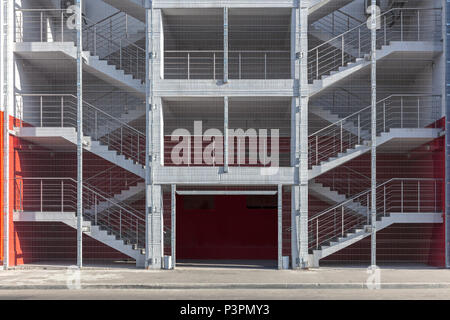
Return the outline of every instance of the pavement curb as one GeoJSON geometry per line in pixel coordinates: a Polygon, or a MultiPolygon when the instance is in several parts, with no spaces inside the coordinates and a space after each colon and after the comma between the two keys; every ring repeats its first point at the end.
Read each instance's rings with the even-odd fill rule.
{"type": "MultiPolygon", "coordinates": [[[[366,283],[300,283],[278,284],[254,284],[232,283],[219,283],[215,284],[128,284],[81,284],[81,290],[110,289],[122,290],[126,289],[157,290],[185,290],[190,289],[194,290],[207,289],[367,289],[366,283]]],[[[382,283],[379,289],[450,289],[450,283],[382,283]]],[[[60,285],[18,285],[14,286],[0,285],[0,290],[69,290],[67,285],[58,284],[60,285]]]]}

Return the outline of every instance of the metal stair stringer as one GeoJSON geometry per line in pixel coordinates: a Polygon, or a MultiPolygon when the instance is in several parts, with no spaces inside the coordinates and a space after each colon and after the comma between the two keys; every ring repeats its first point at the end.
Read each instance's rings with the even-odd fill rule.
{"type": "MultiPolygon", "coordinates": [[[[92,55],[90,51],[83,51],[83,66],[86,71],[93,74],[106,82],[118,87],[124,87],[141,97],[145,97],[145,87],[139,79],[134,79],[132,75],[126,74],[123,70],[116,68],[116,66],[108,64],[107,60],[103,60],[96,56],[92,55]]],[[[41,54],[47,58],[51,55],[53,58],[58,59],[58,55],[63,59],[62,57],[70,57],[75,62],[77,58],[77,48],[73,42],[19,42],[15,44],[15,50],[17,53],[27,55],[31,53],[35,55],[41,54]]]]}
{"type": "Polygon", "coordinates": [[[321,200],[333,205],[340,203],[343,203],[344,207],[345,207],[362,216],[366,216],[368,211],[367,207],[362,205],[356,201],[347,201],[350,200],[346,196],[335,191],[331,190],[331,188],[327,187],[320,183],[313,181],[315,180],[309,180],[309,192],[321,200]]]}
{"type": "MultiPolygon", "coordinates": [[[[367,237],[371,235],[370,226],[365,224],[363,228],[356,229],[352,232],[348,233],[343,237],[339,237],[337,241],[333,241],[328,245],[322,246],[320,250],[313,250],[313,254],[309,254],[310,260],[310,265],[318,268],[320,259],[322,259],[335,253],[367,237]]],[[[442,223],[443,221],[442,213],[392,213],[388,216],[384,216],[379,220],[376,221],[376,232],[380,231],[396,223],[442,223]]]]}
{"type": "MultiPolygon", "coordinates": [[[[310,106],[309,108],[309,112],[333,124],[338,122],[342,120],[339,116],[324,108],[320,106],[310,106]]],[[[358,131],[358,127],[353,124],[349,123],[346,123],[346,125],[343,129],[355,135],[368,136],[370,135],[369,131],[364,129],[360,129],[359,133],[358,131]]]]}
{"type": "MultiPolygon", "coordinates": [[[[313,179],[324,173],[329,171],[371,150],[370,141],[362,141],[362,144],[348,149],[341,153],[338,153],[338,157],[332,157],[323,162],[319,165],[312,166],[312,169],[309,170],[309,180],[313,179]]],[[[394,139],[423,139],[424,143],[428,140],[438,138],[441,131],[441,129],[422,128],[410,129],[399,129],[395,128],[390,130],[387,132],[382,132],[377,138],[376,143],[378,147],[394,139]]]]}
{"type": "MultiPolygon", "coordinates": [[[[106,146],[88,136],[84,136],[83,148],[88,151],[93,153],[102,158],[142,178],[145,178],[145,168],[141,165],[119,154],[115,150],[111,150],[106,146]]],[[[65,139],[75,145],[77,144],[77,136],[75,128],[66,127],[62,128],[48,127],[22,127],[20,128],[15,128],[15,132],[17,136],[25,139],[46,138],[57,137],[65,139]]]]}
{"type": "MultiPolygon", "coordinates": [[[[131,244],[126,244],[123,240],[117,239],[115,235],[108,233],[108,231],[102,229],[97,225],[93,225],[91,221],[84,218],[83,225],[84,230],[83,233],[100,242],[114,249],[131,258],[136,260],[136,266],[141,267],[143,266],[145,257],[140,250],[136,249],[135,250],[131,244]]],[[[19,221],[34,222],[59,222],[69,226],[72,228],[77,229],[77,218],[74,212],[14,212],[13,216],[13,220],[17,222],[19,221]]]]}
{"type": "Polygon", "coordinates": [[[92,207],[84,211],[89,214],[94,214],[94,212],[101,213],[105,210],[107,210],[111,205],[115,203],[120,204],[125,202],[129,202],[137,199],[145,190],[145,182],[140,182],[135,186],[133,186],[126,190],[122,190],[120,194],[115,194],[114,197],[104,201],[100,201],[96,206],[97,207],[92,207]]]}
{"type": "MultiPolygon", "coordinates": [[[[319,80],[315,79],[309,86],[310,98],[320,93],[326,89],[336,85],[341,81],[346,79],[350,76],[369,67],[371,63],[370,59],[362,58],[357,58],[354,62],[350,62],[344,66],[339,67],[338,70],[331,71],[329,75],[322,75],[319,80]]],[[[416,53],[421,52],[425,54],[433,53],[442,51],[442,45],[437,45],[433,42],[425,41],[391,41],[388,45],[384,45],[376,51],[376,55],[377,61],[379,61],[389,57],[397,53],[416,53]]]]}

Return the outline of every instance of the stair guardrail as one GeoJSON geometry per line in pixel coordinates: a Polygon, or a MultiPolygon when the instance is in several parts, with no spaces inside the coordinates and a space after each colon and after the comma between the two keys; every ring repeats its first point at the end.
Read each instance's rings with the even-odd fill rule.
{"type": "MultiPolygon", "coordinates": [[[[442,179],[422,178],[394,178],[377,185],[376,190],[377,220],[388,216],[392,213],[437,213],[442,212],[442,179]]],[[[322,246],[343,237],[357,229],[363,229],[367,226],[370,226],[371,216],[371,189],[369,189],[343,202],[312,216],[308,219],[309,231],[309,249],[318,249],[322,246]],[[358,204],[367,208],[366,214],[361,214],[357,209],[358,204]]]]}
{"type": "Polygon", "coordinates": [[[319,31],[328,33],[329,35],[333,37],[344,32],[354,28],[358,26],[364,22],[360,20],[343,11],[338,9],[334,11],[326,16],[312,23],[312,29],[315,29],[319,31]]]}
{"type": "MultiPolygon", "coordinates": [[[[377,49],[394,41],[440,41],[442,32],[442,8],[393,8],[379,15],[380,26],[376,33],[377,45],[377,49]]],[[[365,22],[313,48],[308,51],[308,78],[310,83],[333,71],[336,71],[359,58],[363,58],[371,52],[371,31],[365,22]]]]}
{"type": "MultiPolygon", "coordinates": [[[[368,106],[309,135],[309,167],[320,165],[322,161],[326,161],[333,157],[337,157],[348,150],[364,144],[371,140],[371,106],[368,106]]],[[[424,128],[430,126],[436,128],[436,120],[440,119],[441,103],[441,95],[407,95],[391,95],[377,102],[376,108],[377,116],[377,136],[394,128],[424,128]]]]}
{"type": "MultiPolygon", "coordinates": [[[[83,50],[91,51],[90,53],[102,60],[106,60],[126,73],[131,75],[136,79],[145,80],[145,50],[128,39],[129,31],[128,15],[123,12],[117,12],[108,17],[97,22],[94,22],[83,16],[83,50]]],[[[76,30],[68,27],[67,22],[73,14],[64,9],[16,9],[16,42],[76,42],[76,30]]]]}
{"type": "MultiPolygon", "coordinates": [[[[290,66],[291,60],[291,55],[290,51],[276,50],[255,51],[247,50],[229,50],[229,79],[291,79],[291,73],[290,66]]],[[[166,50],[164,60],[164,79],[212,79],[214,80],[223,79],[223,63],[224,55],[223,51],[205,50],[190,51],[182,50],[166,50]]]]}
{"type": "MultiPolygon", "coordinates": [[[[133,127],[119,120],[91,104],[83,101],[83,127],[84,135],[105,145],[116,151],[121,155],[138,163],[145,164],[145,134],[133,127]]],[[[20,106],[26,105],[27,107],[23,108],[22,121],[29,125],[37,127],[52,127],[57,128],[70,127],[77,128],[77,96],[70,94],[19,94],[15,96],[19,101],[15,102],[20,106]]]]}
{"type": "MultiPolygon", "coordinates": [[[[15,193],[14,210],[17,212],[49,212],[72,213],[76,215],[77,209],[77,183],[75,179],[69,178],[32,178],[22,177],[20,178],[15,178],[15,193]]],[[[91,222],[92,225],[97,226],[115,235],[118,239],[123,240],[131,244],[135,244],[140,248],[144,248],[145,240],[145,220],[144,215],[136,211],[132,211],[118,203],[114,203],[109,199],[97,192],[84,182],[83,187],[83,218],[91,222]],[[95,209],[100,202],[106,202],[110,203],[109,207],[98,213],[95,209]],[[87,210],[94,207],[94,210],[87,210]]]]}

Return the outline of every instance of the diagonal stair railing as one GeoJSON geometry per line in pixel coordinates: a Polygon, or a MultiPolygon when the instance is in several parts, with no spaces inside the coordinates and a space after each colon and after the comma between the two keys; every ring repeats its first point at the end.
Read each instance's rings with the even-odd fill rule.
{"type": "MultiPolygon", "coordinates": [[[[142,165],[145,165],[145,134],[133,127],[119,120],[100,109],[84,101],[83,104],[83,129],[85,137],[89,137],[114,150],[119,154],[142,165]]],[[[75,95],[69,94],[20,94],[16,96],[18,109],[22,109],[22,121],[27,125],[38,127],[46,127],[61,128],[68,127],[77,128],[77,99],[75,95]]]]}
{"type": "MultiPolygon", "coordinates": [[[[32,178],[22,177],[15,179],[15,192],[14,211],[19,213],[22,212],[55,212],[76,214],[77,198],[77,181],[71,178],[32,178]]],[[[122,240],[127,244],[136,245],[136,249],[145,247],[145,215],[136,210],[132,211],[116,203],[112,203],[107,209],[97,213],[95,210],[91,211],[88,209],[96,206],[101,201],[111,202],[111,200],[97,192],[89,184],[83,183],[83,218],[92,224],[115,235],[117,240],[122,240]]]]}
{"type": "MultiPolygon", "coordinates": [[[[379,15],[379,28],[376,33],[377,45],[377,49],[394,41],[420,41],[437,42],[441,40],[442,18],[442,8],[393,8],[379,15]]],[[[323,75],[327,75],[331,72],[336,71],[359,58],[363,58],[370,53],[371,47],[371,40],[370,31],[365,22],[313,48],[308,51],[308,78],[310,83],[321,78],[323,75]]]]}
{"type": "MultiPolygon", "coordinates": [[[[128,74],[132,75],[134,79],[139,79],[142,83],[145,79],[145,50],[129,40],[129,16],[122,12],[117,12],[97,22],[94,22],[83,16],[84,25],[83,32],[83,50],[89,51],[94,56],[96,56],[128,74]]],[[[16,32],[15,34],[16,42],[76,42],[76,30],[68,27],[68,21],[73,14],[61,9],[16,9],[16,15],[15,24],[16,32]]]]}
{"type": "MultiPolygon", "coordinates": [[[[371,129],[371,106],[368,106],[355,113],[348,116],[309,135],[309,167],[317,166],[333,157],[338,157],[347,151],[365,143],[371,139],[370,135],[371,129]]],[[[440,118],[441,96],[437,95],[408,95],[391,95],[377,102],[376,110],[377,114],[377,136],[394,128],[421,128],[432,127],[436,128],[436,121],[440,118]]]]}
{"type": "MultiPolygon", "coordinates": [[[[378,185],[376,189],[377,217],[377,221],[384,217],[388,217],[390,213],[442,213],[441,194],[443,179],[413,178],[394,178],[378,185]]],[[[318,249],[324,245],[328,245],[339,238],[344,238],[347,234],[352,232],[357,229],[363,229],[370,224],[370,218],[371,188],[341,203],[308,218],[309,242],[309,250],[318,249]],[[367,215],[355,214],[358,204],[367,208],[367,215]]]]}

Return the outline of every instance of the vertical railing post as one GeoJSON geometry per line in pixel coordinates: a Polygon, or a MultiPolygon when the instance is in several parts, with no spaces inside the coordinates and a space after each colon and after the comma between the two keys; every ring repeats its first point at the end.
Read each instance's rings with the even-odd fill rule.
{"type": "Polygon", "coordinates": [[[318,165],[318,158],[319,152],[318,148],[319,149],[318,145],[319,141],[318,141],[319,139],[317,134],[316,137],[316,142],[315,159],[316,157],[315,161],[316,160],[315,164],[318,165]]]}
{"type": "Polygon", "coordinates": [[[61,10],[61,42],[64,42],[64,10],[61,10]]]}
{"type": "Polygon", "coordinates": [[[128,38],[128,14],[125,14],[125,30],[126,38],[128,38]]]}
{"type": "Polygon", "coordinates": [[[434,209],[435,211],[433,212],[437,212],[437,182],[435,179],[434,184],[434,209]]]}
{"type": "Polygon", "coordinates": [[[341,236],[344,237],[344,206],[342,206],[341,209],[341,236]]]}
{"type": "Polygon", "coordinates": [[[386,102],[384,99],[383,104],[383,132],[386,132],[386,102]]]}
{"type": "Polygon", "coordinates": [[[358,113],[358,144],[357,142],[358,146],[361,142],[361,130],[360,117],[360,113],[358,113]]]}
{"type": "Polygon", "coordinates": [[[265,65],[264,66],[264,79],[267,79],[267,53],[265,53],[264,56],[265,65]]]}
{"type": "Polygon", "coordinates": [[[98,140],[98,112],[99,111],[95,110],[94,115],[94,135],[96,140],[98,140]]]}
{"type": "Polygon", "coordinates": [[[401,212],[403,213],[404,204],[403,201],[404,197],[403,199],[403,192],[404,184],[402,179],[401,184],[401,212]]]}
{"type": "Polygon", "coordinates": [[[61,180],[61,212],[64,212],[64,180],[61,180]]]}
{"type": "Polygon", "coordinates": [[[343,151],[343,121],[341,121],[340,126],[340,149],[342,153],[343,151]]]}
{"type": "Polygon", "coordinates": [[[97,196],[95,193],[94,198],[94,220],[96,226],[97,224],[97,212],[98,214],[97,209],[97,196]]]}
{"type": "Polygon", "coordinates": [[[418,212],[421,212],[420,207],[420,180],[418,180],[418,212]]]}
{"type": "Polygon", "coordinates": [[[420,41],[420,10],[417,10],[417,30],[418,34],[417,37],[417,41],[420,41]]]}
{"type": "Polygon", "coordinates": [[[342,58],[341,56],[342,60],[342,65],[343,67],[345,63],[344,59],[345,61],[345,53],[344,49],[345,51],[344,44],[344,35],[342,35],[341,51],[343,52],[341,52],[342,58]]]}
{"type": "Polygon", "coordinates": [[[386,216],[386,185],[384,185],[383,188],[383,206],[384,216],[386,216]]]}
{"type": "Polygon", "coordinates": [[[361,57],[361,28],[358,28],[358,57],[361,57]]]}
{"type": "Polygon", "coordinates": [[[94,26],[94,56],[97,56],[97,28],[98,27],[94,26]]]}
{"type": "Polygon", "coordinates": [[[239,54],[239,63],[238,61],[239,69],[239,79],[241,79],[242,75],[242,56],[240,51],[239,54]]]}
{"type": "Polygon", "coordinates": [[[316,249],[318,249],[319,245],[319,221],[317,217],[316,222],[316,249]]]}
{"type": "Polygon", "coordinates": [[[190,52],[188,52],[187,55],[187,75],[189,81],[190,78],[190,52]]]}
{"type": "Polygon", "coordinates": [[[122,69],[122,39],[120,39],[119,46],[120,44],[119,51],[119,68],[122,69]]]}
{"type": "Polygon", "coordinates": [[[403,12],[401,9],[400,14],[400,19],[401,35],[401,39],[399,40],[403,41],[403,12]]]}
{"type": "Polygon", "coordinates": [[[403,128],[403,96],[399,97],[401,98],[401,103],[400,108],[401,108],[400,112],[401,122],[401,128],[403,128]]]}
{"type": "Polygon", "coordinates": [[[40,14],[40,41],[43,42],[43,11],[41,11],[40,14]]]}
{"type": "Polygon", "coordinates": [[[370,221],[370,193],[367,193],[367,224],[371,224],[369,223],[370,221]]]}
{"type": "Polygon", "coordinates": [[[119,236],[121,240],[122,238],[122,209],[120,209],[119,212],[119,236]]]}
{"type": "Polygon", "coordinates": [[[40,212],[43,212],[43,181],[41,178],[40,183],[40,212]]]}
{"type": "Polygon", "coordinates": [[[316,79],[319,79],[319,52],[317,47],[316,52],[316,79]]]}
{"type": "Polygon", "coordinates": [[[387,28],[386,19],[386,15],[384,15],[384,45],[387,45],[387,28]]]}
{"type": "Polygon", "coordinates": [[[417,123],[419,129],[420,127],[420,97],[417,97],[417,114],[418,112],[417,119],[417,123]]]}
{"type": "Polygon", "coordinates": [[[216,54],[214,51],[213,56],[213,79],[216,80],[216,54]]]}
{"type": "Polygon", "coordinates": [[[43,127],[43,96],[40,96],[40,127],[43,127]]]}
{"type": "Polygon", "coordinates": [[[61,96],[61,127],[64,127],[64,96],[61,96]]]}

